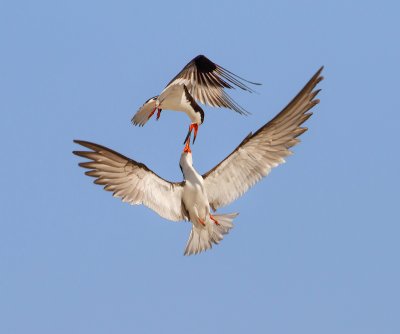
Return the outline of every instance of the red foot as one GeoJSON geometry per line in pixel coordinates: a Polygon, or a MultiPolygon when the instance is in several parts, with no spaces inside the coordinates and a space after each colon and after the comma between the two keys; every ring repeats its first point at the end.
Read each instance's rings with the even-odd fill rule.
{"type": "Polygon", "coordinates": [[[199,218],[198,217],[198,222],[204,226],[205,228],[206,225],[204,221],[199,218]]]}
{"type": "Polygon", "coordinates": [[[216,217],[213,217],[210,213],[210,218],[216,225],[220,226],[219,222],[214,218],[216,217]]]}
{"type": "Polygon", "coordinates": [[[150,114],[149,113],[148,119],[150,119],[153,115],[155,112],[157,108],[154,108],[150,114]]]}
{"type": "Polygon", "coordinates": [[[159,120],[161,113],[162,109],[159,108],[157,114],[156,120],[159,120]]]}

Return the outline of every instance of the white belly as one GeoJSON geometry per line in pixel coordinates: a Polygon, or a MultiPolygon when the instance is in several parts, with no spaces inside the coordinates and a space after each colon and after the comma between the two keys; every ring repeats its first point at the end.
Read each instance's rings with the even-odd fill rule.
{"type": "Polygon", "coordinates": [[[190,105],[186,98],[184,90],[182,85],[176,85],[169,87],[162,92],[158,98],[159,106],[161,109],[177,111],[183,112],[187,114],[193,123],[198,122],[199,117],[190,105]]]}
{"type": "Polygon", "coordinates": [[[205,192],[202,184],[197,182],[190,182],[186,181],[183,191],[183,201],[186,208],[189,213],[191,222],[196,222],[197,218],[199,218],[204,221],[205,221],[209,214],[210,213],[209,208],[209,204],[207,196],[205,192]]]}

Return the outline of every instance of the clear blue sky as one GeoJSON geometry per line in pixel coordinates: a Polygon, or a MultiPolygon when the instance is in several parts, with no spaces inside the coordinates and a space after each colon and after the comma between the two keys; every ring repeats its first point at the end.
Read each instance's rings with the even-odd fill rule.
{"type": "Polygon", "coordinates": [[[0,333],[66,333],[302,333],[309,334],[400,333],[399,201],[400,171],[399,143],[400,7],[397,1],[241,1],[180,1],[38,1],[3,1],[0,5],[0,134],[1,138],[0,301],[0,333]],[[306,126],[310,127],[292,157],[236,202],[219,212],[241,212],[232,231],[217,248],[199,256],[182,256],[191,225],[166,221],[147,208],[124,204],[91,182],[77,165],[79,159],[72,155],[73,139],[90,140],[107,146],[146,164],[165,179],[181,180],[178,161],[189,119],[183,114],[164,112],[159,122],[152,121],[143,128],[133,127],[129,119],[146,99],[159,93],[166,83],[193,57],[201,53],[243,77],[263,83],[258,94],[234,93],[236,100],[253,113],[246,118],[227,110],[206,108],[206,118],[193,149],[197,170],[206,172],[228,154],[249,132],[257,129],[279,112],[321,65],[325,65],[320,104],[306,126]]]}

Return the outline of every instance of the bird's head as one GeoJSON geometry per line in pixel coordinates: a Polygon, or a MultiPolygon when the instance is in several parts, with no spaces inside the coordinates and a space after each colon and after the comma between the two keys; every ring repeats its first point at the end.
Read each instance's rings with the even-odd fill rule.
{"type": "Polygon", "coordinates": [[[180,161],[179,165],[180,163],[181,168],[184,168],[188,166],[188,167],[193,165],[192,153],[189,146],[187,144],[184,149],[181,155],[180,161]]]}

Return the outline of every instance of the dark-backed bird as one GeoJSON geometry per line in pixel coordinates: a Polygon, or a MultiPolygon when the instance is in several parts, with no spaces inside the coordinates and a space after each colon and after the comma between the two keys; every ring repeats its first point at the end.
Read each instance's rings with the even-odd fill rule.
{"type": "Polygon", "coordinates": [[[148,99],[132,118],[132,124],[142,126],[152,117],[157,109],[157,121],[163,109],[185,112],[189,116],[191,123],[185,141],[190,140],[191,133],[194,129],[194,135],[193,142],[195,141],[199,126],[204,122],[204,112],[197,102],[215,107],[225,107],[233,110],[241,114],[249,114],[246,110],[237,104],[224,90],[237,87],[248,92],[253,92],[255,91],[244,83],[244,82],[256,85],[260,84],[251,82],[236,75],[222,67],[216,64],[203,55],[199,55],[190,61],[167,85],[159,95],[148,99]]]}
{"type": "Polygon", "coordinates": [[[285,158],[291,154],[290,148],[299,143],[299,136],[308,129],[301,126],[312,114],[309,110],[320,102],[316,97],[319,91],[314,89],[322,79],[321,68],[289,104],[271,120],[254,133],[250,133],[231,154],[220,163],[202,176],[194,168],[190,147],[186,146],[180,157],[180,166],[184,180],[180,182],[170,182],[160,177],[144,165],[103,146],[85,141],[75,140],[76,143],[86,147],[90,151],[76,151],[72,153],[90,160],[79,165],[90,170],[84,174],[96,178],[94,182],[104,186],[105,190],[112,191],[114,196],[120,198],[125,202],[136,205],[143,204],[158,213],[161,217],[173,221],[191,221],[192,228],[184,255],[196,254],[211,248],[213,244],[218,244],[233,226],[232,222],[238,213],[224,214],[211,214],[216,210],[231,203],[246,192],[257,182],[270,173],[272,168],[285,162],[285,158]]]}

